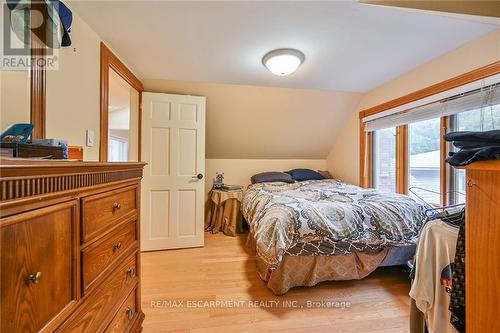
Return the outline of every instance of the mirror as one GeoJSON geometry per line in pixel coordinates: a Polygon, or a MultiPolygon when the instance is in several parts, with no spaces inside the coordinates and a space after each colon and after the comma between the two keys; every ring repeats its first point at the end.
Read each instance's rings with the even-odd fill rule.
{"type": "Polygon", "coordinates": [[[123,162],[138,161],[138,126],[139,114],[138,110],[139,100],[139,92],[136,90],[116,72],[111,68],[109,69],[108,112],[108,162],[123,162]]]}
{"type": "Polygon", "coordinates": [[[1,132],[5,131],[10,125],[17,123],[30,123],[30,76],[28,70],[2,70],[0,72],[0,120],[1,132]]]}

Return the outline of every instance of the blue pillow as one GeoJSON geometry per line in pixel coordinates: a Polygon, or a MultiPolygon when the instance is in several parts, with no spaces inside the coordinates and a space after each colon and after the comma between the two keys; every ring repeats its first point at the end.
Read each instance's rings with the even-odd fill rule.
{"type": "Polygon", "coordinates": [[[294,169],[286,172],[291,175],[292,179],[296,181],[315,180],[321,180],[325,179],[321,174],[313,170],[309,169],[294,169]]]}

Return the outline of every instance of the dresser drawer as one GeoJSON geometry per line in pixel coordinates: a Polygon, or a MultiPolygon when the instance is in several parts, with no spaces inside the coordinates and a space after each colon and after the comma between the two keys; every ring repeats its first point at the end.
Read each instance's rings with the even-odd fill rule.
{"type": "Polygon", "coordinates": [[[78,201],[74,200],[66,203],[55,205],[6,218],[0,220],[0,259],[1,263],[0,272],[0,296],[1,300],[0,313],[1,320],[0,325],[2,332],[29,332],[50,331],[64,320],[70,311],[76,304],[78,297],[78,254],[77,250],[78,238],[78,201]]]}
{"type": "Polygon", "coordinates": [[[122,218],[129,215],[137,214],[138,195],[137,194],[138,188],[134,186],[114,190],[82,198],[82,230],[83,242],[87,241],[101,232],[106,228],[112,225],[122,218]]]}
{"type": "Polygon", "coordinates": [[[137,308],[137,299],[138,301],[137,293],[137,289],[134,289],[127,298],[120,308],[118,312],[113,319],[111,323],[106,330],[107,333],[119,333],[126,332],[126,330],[133,322],[138,315],[137,308]]]}
{"type": "Polygon", "coordinates": [[[124,252],[125,254],[130,247],[137,247],[136,222],[132,221],[115,230],[102,239],[94,243],[82,250],[83,285],[84,294],[95,282],[97,282],[106,270],[112,268],[113,263],[120,259],[124,252]]]}
{"type": "Polygon", "coordinates": [[[115,269],[106,282],[102,284],[93,292],[88,295],[84,298],[80,307],[71,317],[68,321],[63,324],[58,330],[58,332],[91,332],[89,333],[101,332],[108,326],[111,320],[112,312],[125,297],[124,295],[128,290],[132,290],[137,284],[137,277],[135,273],[137,269],[137,252],[119,264],[117,269],[115,269]]]}

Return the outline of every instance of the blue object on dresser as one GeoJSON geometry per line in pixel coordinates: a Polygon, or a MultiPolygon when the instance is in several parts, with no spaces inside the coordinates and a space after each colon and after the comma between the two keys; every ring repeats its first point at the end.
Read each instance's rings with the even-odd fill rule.
{"type": "Polygon", "coordinates": [[[31,135],[34,128],[34,124],[21,123],[12,125],[4,131],[1,135],[0,140],[1,142],[16,143],[26,143],[31,135]]]}

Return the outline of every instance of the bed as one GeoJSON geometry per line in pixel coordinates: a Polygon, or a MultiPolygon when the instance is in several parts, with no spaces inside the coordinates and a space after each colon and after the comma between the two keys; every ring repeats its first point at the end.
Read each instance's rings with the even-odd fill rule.
{"type": "Polygon", "coordinates": [[[413,255],[419,232],[425,217],[425,206],[405,195],[383,192],[373,189],[365,189],[331,179],[303,181],[289,184],[278,182],[251,184],[244,192],[242,212],[250,227],[247,243],[256,253],[257,272],[267,285],[277,295],[285,294],[290,288],[297,286],[312,286],[322,281],[362,279],[375,270],[378,266],[403,264],[413,255]]]}

